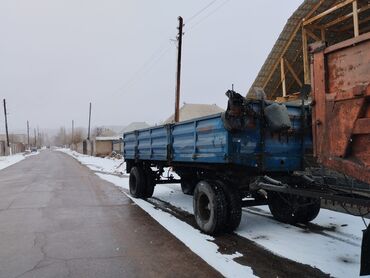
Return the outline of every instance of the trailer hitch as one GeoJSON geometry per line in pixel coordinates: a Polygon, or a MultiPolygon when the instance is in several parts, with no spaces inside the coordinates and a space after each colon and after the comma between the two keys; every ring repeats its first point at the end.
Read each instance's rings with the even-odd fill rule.
{"type": "MultiPolygon", "coordinates": [[[[260,189],[265,189],[263,190],[308,197],[311,198],[325,199],[335,201],[341,204],[346,203],[351,203],[356,205],[370,208],[370,199],[359,195],[351,194],[352,196],[344,195],[342,191],[334,192],[331,190],[327,191],[323,186],[315,186],[315,180],[305,175],[301,176],[302,180],[310,184],[310,188],[301,188],[289,185],[268,176],[260,177],[249,185],[250,190],[256,191],[260,189]]],[[[361,255],[360,276],[370,275],[370,225],[363,231],[363,235],[361,251],[361,255]]]]}

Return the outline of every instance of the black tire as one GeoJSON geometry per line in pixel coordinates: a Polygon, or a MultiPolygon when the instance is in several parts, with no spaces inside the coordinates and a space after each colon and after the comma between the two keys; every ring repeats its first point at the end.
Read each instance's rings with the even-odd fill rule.
{"type": "Polygon", "coordinates": [[[143,197],[145,198],[149,198],[152,197],[154,192],[155,182],[154,176],[152,170],[148,169],[149,170],[145,171],[146,181],[146,186],[143,197]]]}
{"type": "Polygon", "coordinates": [[[230,184],[227,184],[221,181],[217,181],[217,185],[218,184],[222,187],[224,195],[225,195],[227,206],[227,214],[224,229],[225,232],[233,232],[239,225],[241,220],[242,212],[242,207],[241,196],[239,190],[234,186],[230,184]]]}
{"type": "Polygon", "coordinates": [[[312,203],[308,205],[307,206],[305,210],[304,210],[302,215],[300,219],[299,220],[300,223],[307,223],[315,219],[319,213],[320,211],[321,206],[321,202],[320,199],[305,198],[307,199],[309,199],[305,201],[312,203]]]}
{"type": "Polygon", "coordinates": [[[183,179],[182,177],[181,182],[181,188],[183,193],[187,195],[192,195],[194,194],[194,190],[196,185],[196,182],[194,180],[188,179],[183,179]]]}
{"type": "Polygon", "coordinates": [[[133,166],[130,172],[129,183],[130,192],[131,196],[135,197],[136,198],[143,198],[145,193],[146,187],[146,179],[145,174],[142,168],[140,167],[135,166],[134,168],[133,166]]]}
{"type": "Polygon", "coordinates": [[[194,191],[193,202],[194,214],[196,222],[200,229],[204,232],[208,234],[214,235],[219,233],[223,231],[225,224],[227,213],[227,208],[226,199],[221,186],[215,183],[208,181],[200,181],[196,186],[194,191]]]}
{"type": "Polygon", "coordinates": [[[319,213],[320,209],[320,199],[308,198],[299,196],[280,193],[274,192],[268,192],[268,204],[271,212],[275,219],[281,222],[292,224],[301,223],[306,223],[311,221],[316,218],[319,213]]]}

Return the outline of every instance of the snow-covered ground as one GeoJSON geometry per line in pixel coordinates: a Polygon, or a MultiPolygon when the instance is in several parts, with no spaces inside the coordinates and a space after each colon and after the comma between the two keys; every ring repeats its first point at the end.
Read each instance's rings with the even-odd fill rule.
{"type": "Polygon", "coordinates": [[[35,153],[26,154],[22,153],[20,153],[8,156],[0,156],[0,170],[1,170],[14,164],[20,161],[21,161],[27,157],[32,155],[36,155],[40,153],[39,152],[35,152],[35,153]]]}
{"type": "MultiPolygon", "coordinates": [[[[360,259],[362,231],[365,227],[361,218],[333,211],[322,209],[319,215],[313,222],[312,230],[304,226],[298,227],[281,223],[274,220],[266,206],[258,207],[244,208],[241,223],[236,232],[240,236],[251,240],[275,254],[295,261],[315,267],[335,277],[358,277],[360,266],[360,259]],[[317,228],[317,232],[312,232],[315,228],[317,228]]],[[[157,209],[147,201],[131,198],[134,202],[147,212],[170,232],[217,270],[227,277],[254,277],[253,272],[250,268],[237,263],[233,259],[242,255],[237,252],[232,255],[226,255],[218,252],[218,246],[212,242],[215,238],[202,234],[196,229],[168,213],[157,209]]],[[[127,175],[123,177],[110,174],[124,173],[124,166],[122,160],[109,159],[86,156],[65,149],[61,151],[73,156],[83,164],[95,171],[98,176],[124,189],[124,193],[131,197],[126,193],[129,187],[127,175]]],[[[179,184],[168,184],[156,186],[153,197],[164,201],[186,212],[193,213],[192,197],[182,193],[179,184]]]]}
{"type": "Polygon", "coordinates": [[[103,172],[117,174],[122,174],[126,173],[125,170],[125,165],[123,161],[123,159],[108,158],[103,158],[90,156],[81,154],[75,151],[71,151],[70,149],[65,149],[59,148],[61,149],[57,149],[57,150],[68,154],[74,157],[83,164],[90,168],[91,170],[99,172],[103,172]]]}

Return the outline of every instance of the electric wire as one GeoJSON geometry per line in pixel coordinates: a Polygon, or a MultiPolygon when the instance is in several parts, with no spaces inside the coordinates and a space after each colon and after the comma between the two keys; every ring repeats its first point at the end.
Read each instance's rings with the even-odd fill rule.
{"type": "Polygon", "coordinates": [[[143,63],[141,67],[133,74],[129,80],[124,83],[124,85],[117,89],[113,94],[114,95],[121,93],[125,91],[130,88],[146,74],[151,71],[154,66],[168,53],[171,48],[171,45],[167,45],[167,47],[162,48],[151,55],[151,57],[143,63]]]}
{"type": "MultiPolygon", "coordinates": [[[[126,81],[120,88],[116,89],[112,95],[116,95],[123,92],[130,88],[139,80],[146,74],[163,58],[165,54],[167,54],[171,47],[171,45],[167,45],[168,41],[166,42],[167,47],[162,46],[159,50],[155,51],[132,75],[131,78],[126,81]]],[[[188,31],[199,25],[225,5],[225,4],[231,0],[225,0],[219,5],[190,27],[188,31]]],[[[220,0],[213,0],[210,2],[191,16],[189,18],[186,22],[187,23],[191,22],[198,17],[215,4],[220,0]]],[[[175,37],[174,35],[170,37],[175,37]]],[[[170,42],[172,41],[170,38],[170,42]]]]}
{"type": "Polygon", "coordinates": [[[230,2],[230,0],[226,0],[220,3],[222,4],[219,5],[214,9],[207,14],[203,17],[188,28],[187,31],[188,32],[196,27],[202,23],[219,10],[229,2],[230,2]]]}
{"type": "Polygon", "coordinates": [[[213,0],[193,15],[188,18],[186,22],[187,24],[189,23],[198,16],[214,4],[219,0],[213,0]]]}

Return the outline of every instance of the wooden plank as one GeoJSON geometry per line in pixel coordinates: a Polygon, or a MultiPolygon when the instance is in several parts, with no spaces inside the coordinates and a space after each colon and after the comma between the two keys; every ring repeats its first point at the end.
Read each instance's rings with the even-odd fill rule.
{"type": "MultiPolygon", "coordinates": [[[[276,92],[281,84],[281,79],[279,79],[279,81],[277,85],[273,90],[270,95],[271,95],[272,98],[276,97],[276,92]]],[[[292,62],[294,64],[299,56],[302,54],[298,51],[292,62]]],[[[295,81],[293,80],[294,81],[290,83],[290,86],[287,86],[287,92],[290,92],[290,90],[289,90],[292,85],[295,81]]],[[[299,76],[302,72],[301,70],[298,75],[299,76]]],[[[301,66],[300,68],[302,68],[301,66]]],[[[285,72],[287,72],[286,70],[285,72]]]]}
{"type": "Polygon", "coordinates": [[[289,71],[292,75],[295,80],[300,87],[302,87],[303,84],[302,83],[297,75],[290,64],[285,58],[284,60],[286,65],[289,71]]]}
{"type": "MultiPolygon", "coordinates": [[[[368,24],[370,20],[370,16],[368,16],[360,20],[359,21],[359,28],[360,28],[362,32],[362,33],[366,33],[365,29],[367,28],[363,28],[361,29],[361,24],[362,26],[365,22],[367,26],[368,25],[370,24],[368,24]]],[[[353,26],[351,24],[347,24],[339,29],[334,30],[332,29],[334,32],[345,32],[345,31],[353,29],[353,26]]]]}
{"type": "Polygon", "coordinates": [[[309,36],[316,41],[321,41],[321,38],[319,37],[310,30],[307,28],[305,28],[307,35],[309,36]]]}
{"type": "Polygon", "coordinates": [[[359,35],[359,30],[358,13],[357,0],[356,0],[352,3],[353,7],[353,17],[354,33],[354,37],[358,37],[359,35]]]}
{"type": "Polygon", "coordinates": [[[314,155],[318,157],[319,162],[326,156],[327,150],[327,146],[324,145],[327,140],[326,130],[327,132],[326,123],[327,122],[326,115],[326,96],[325,63],[324,52],[322,51],[314,54],[313,61],[313,65],[314,79],[312,95],[314,105],[313,110],[312,125],[315,132],[313,133],[314,151],[314,155]]]}
{"type": "Polygon", "coordinates": [[[336,51],[340,49],[352,46],[359,43],[363,41],[370,40],[370,33],[365,33],[355,38],[352,38],[341,42],[334,45],[330,46],[325,49],[325,54],[336,51]]]}
{"type": "Polygon", "coordinates": [[[286,90],[285,73],[284,62],[284,58],[281,58],[280,62],[281,70],[281,80],[283,93],[283,97],[285,97],[287,94],[286,90]]]}
{"type": "Polygon", "coordinates": [[[306,30],[303,26],[302,29],[302,48],[303,60],[304,78],[304,83],[306,84],[310,84],[310,69],[308,51],[308,41],[307,37],[306,30]]]}
{"type": "Polygon", "coordinates": [[[351,3],[356,0],[346,0],[334,6],[319,14],[313,17],[308,19],[303,22],[303,26],[309,25],[311,23],[333,12],[351,3]]]}
{"type": "MultiPolygon", "coordinates": [[[[269,82],[276,69],[280,62],[280,60],[284,55],[287,50],[295,37],[300,29],[301,28],[301,24],[297,24],[296,28],[295,28],[293,33],[289,40],[285,46],[278,60],[275,62],[273,67],[264,83],[262,87],[265,88],[269,82]]],[[[320,7],[325,0],[320,0],[307,15],[308,18],[320,7]]]]}
{"type": "Polygon", "coordinates": [[[325,42],[326,40],[326,29],[327,28],[324,27],[320,28],[321,40],[321,41],[325,42]]]}
{"type": "MultiPolygon", "coordinates": [[[[334,20],[324,25],[324,28],[328,28],[353,17],[353,12],[350,13],[345,15],[337,18],[334,20]]],[[[370,9],[370,5],[369,5],[362,7],[356,11],[359,13],[366,11],[366,10],[370,9]]]]}
{"type": "Polygon", "coordinates": [[[361,119],[357,119],[357,122],[356,120],[354,128],[352,132],[354,134],[370,134],[370,118],[359,118],[361,119]]]}

